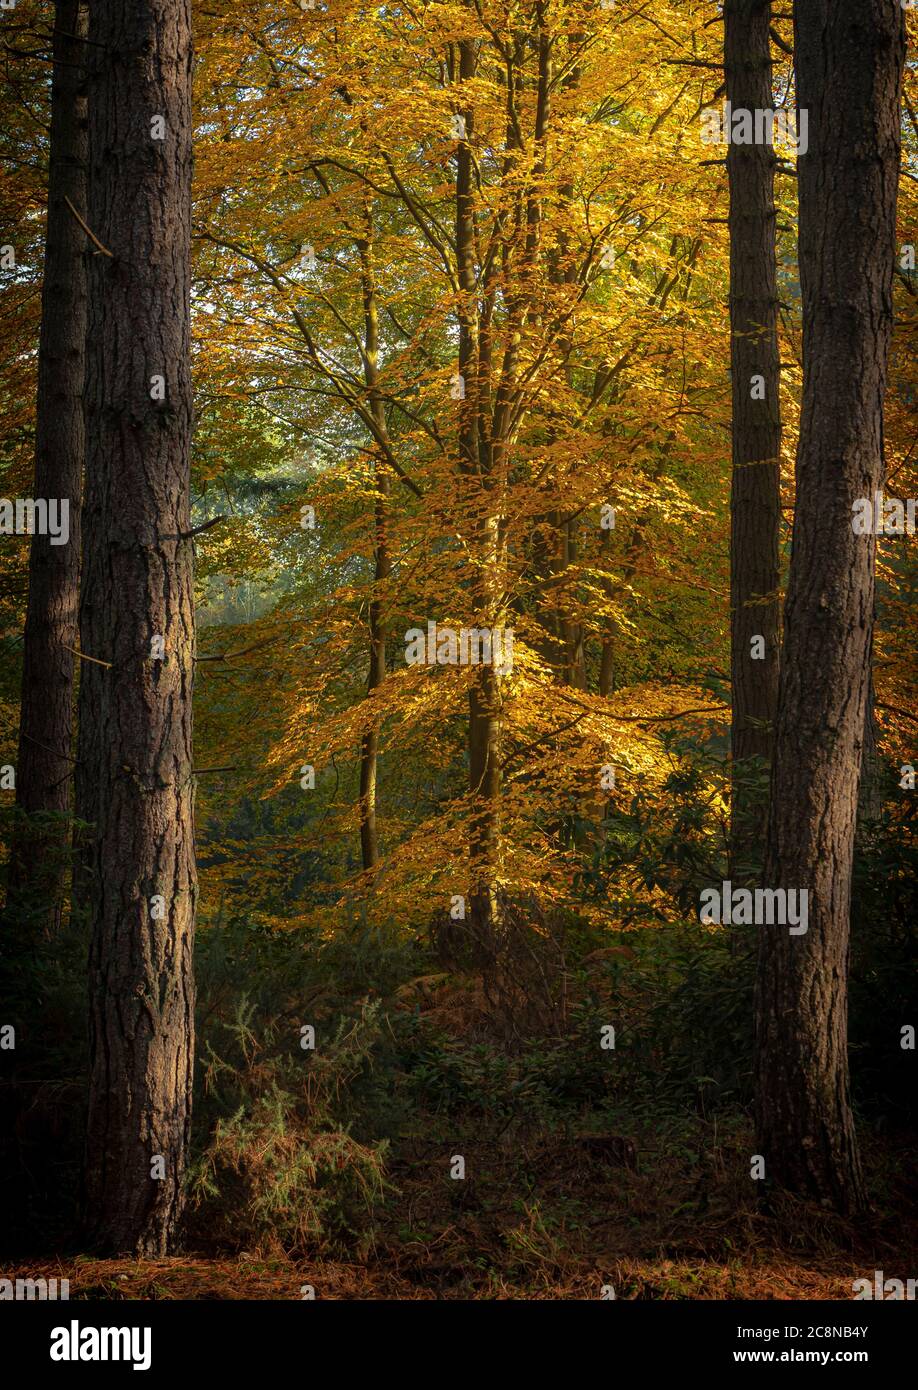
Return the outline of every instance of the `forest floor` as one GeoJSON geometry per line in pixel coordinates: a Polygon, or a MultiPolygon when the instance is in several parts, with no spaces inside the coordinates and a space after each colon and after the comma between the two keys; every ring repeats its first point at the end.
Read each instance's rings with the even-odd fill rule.
{"type": "Polygon", "coordinates": [[[691,1174],[658,1157],[636,1167],[609,1165],[608,1154],[571,1155],[571,1143],[538,1144],[543,1163],[528,1154],[529,1172],[543,1171],[522,1198],[517,1144],[489,1152],[485,1175],[462,1184],[435,1178],[426,1143],[408,1141],[391,1166],[397,1192],[359,1258],[289,1258],[279,1251],[191,1248],[182,1256],[161,1260],[96,1259],[81,1254],[3,1264],[5,1277],[69,1278],[71,1299],[301,1300],[305,1284],[325,1299],[595,1299],[611,1284],[618,1299],[687,1300],[852,1300],[857,1278],[914,1278],[918,1273],[918,1208],[909,1189],[913,1148],[907,1141],[867,1145],[868,1172],[885,1200],[859,1223],[847,1222],[810,1204],[779,1197],[767,1213],[751,1198],[728,1157],[746,1144],[738,1132],[691,1174]]]}
{"type": "MultiPolygon", "coordinates": [[[[71,1139],[68,1159],[23,1204],[18,1258],[0,1256],[0,1276],[69,1279],[71,1300],[300,1300],[307,1285],[325,1299],[597,1299],[610,1285],[617,1300],[853,1300],[856,1280],[918,1278],[918,1191],[914,1186],[916,1138],[912,1130],[863,1112],[858,1127],[871,1210],[853,1221],[750,1180],[754,1132],[747,1109],[718,1099],[701,1048],[702,1013],[713,1018],[715,1063],[723,1067],[738,1047],[707,1002],[745,1017],[727,992],[691,979],[690,1018],[671,1007],[652,977],[643,992],[634,949],[628,949],[626,983],[614,996],[615,1008],[633,1042],[619,1053],[616,1072],[597,1073],[594,1022],[560,1043],[538,1039],[527,1050],[509,1057],[488,1036],[475,987],[428,988],[418,1003],[418,980],[389,986],[380,1012],[347,998],[324,1015],[313,997],[312,1014],[334,1040],[302,1081],[300,1050],[289,1056],[299,1012],[282,1020],[280,1062],[245,1029],[246,1056],[217,1072],[203,1068],[199,1123],[211,1131],[221,1116],[235,1147],[207,1170],[215,1181],[200,1201],[191,1190],[183,1255],[160,1260],[98,1259],[65,1244],[46,1222],[53,1194],[66,1176],[72,1190],[60,1209],[75,1207],[79,1144],[71,1139]],[[301,1177],[303,1156],[326,1155],[317,1170],[301,1177]],[[641,1017],[650,1010],[649,1045],[641,1052],[641,1017]],[[684,1061],[675,1047],[685,1038],[700,1051],[684,1061]],[[463,1181],[450,1177],[456,1155],[466,1160],[463,1181]],[[267,1094],[285,1103],[277,1112],[262,1100],[267,1094]]],[[[20,1127],[26,1158],[35,1166],[69,1140],[53,1088],[44,1106],[35,1100],[20,1127]]],[[[622,947],[599,952],[606,967],[622,959],[622,947]]],[[[295,1007],[310,990],[293,976],[295,1007]]],[[[228,1037],[211,1026],[210,1038],[219,1050],[228,1037]]],[[[282,997],[270,975],[264,992],[282,997]]]]}
{"type": "Polygon", "coordinates": [[[853,1300],[853,1280],[874,1275],[861,1260],[848,1256],[803,1261],[764,1252],[751,1261],[737,1259],[726,1265],[711,1261],[663,1260],[656,1262],[614,1260],[601,1268],[553,1268],[532,1274],[523,1282],[482,1264],[475,1271],[438,1264],[435,1250],[413,1261],[407,1256],[385,1252],[365,1264],[295,1262],[283,1259],[209,1259],[192,1255],[152,1261],[75,1259],[24,1263],[11,1277],[69,1278],[71,1300],[300,1300],[304,1285],[313,1286],[316,1298],[347,1300],[482,1299],[596,1299],[611,1281],[618,1298],[666,1300],[853,1300]]]}

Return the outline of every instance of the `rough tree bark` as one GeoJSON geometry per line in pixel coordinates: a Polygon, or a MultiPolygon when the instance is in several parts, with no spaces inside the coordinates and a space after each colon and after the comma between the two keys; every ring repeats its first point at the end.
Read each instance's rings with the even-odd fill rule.
{"type": "Polygon", "coordinates": [[[59,825],[19,828],[11,848],[7,885],[7,914],[17,922],[52,934],[60,925],[65,891],[72,762],[74,651],[78,645],[81,489],[84,454],[83,386],[86,327],[86,236],[66,202],[85,213],[87,144],[84,61],[87,12],[82,0],[59,0],[55,8],[48,193],[36,411],[34,498],[66,500],[69,510],[69,543],[51,546],[49,536],[34,534],[30,548],[29,594],[24,636],[16,804],[27,815],[51,811],[61,815],[59,825]]]}
{"type": "Polygon", "coordinates": [[[882,476],[883,402],[891,328],[895,216],[900,154],[899,108],[904,51],[904,12],[886,0],[796,0],[795,33],[798,102],[809,114],[809,152],[799,160],[800,260],[804,323],[804,380],[792,556],[786,608],[764,877],[768,887],[806,889],[810,892],[808,931],[792,937],[785,927],[762,928],[756,1002],[755,1104],[758,1148],[766,1163],[766,1178],[847,1212],[863,1205],[864,1190],[850,1105],[847,1051],[847,983],[852,852],[865,719],[874,600],[875,539],[852,531],[852,503],[873,496],[882,476]]]}
{"type": "MultiPolygon", "coordinates": [[[[766,800],[750,782],[748,760],[770,761],[779,674],[780,420],[774,197],[774,150],[770,144],[731,144],[726,152],[729,192],[731,374],[732,378],[731,607],[732,766],[731,825],[731,876],[738,883],[757,878],[762,859],[766,800]],[[764,378],[764,398],[753,398],[754,377],[764,378]],[[753,655],[752,642],[761,637],[764,655],[753,655]]],[[[766,110],[774,107],[770,42],[771,5],[768,0],[724,0],[725,93],[734,110],[766,110]]]]}
{"type": "Polygon", "coordinates": [[[196,891],[193,818],[192,711],[194,620],[189,505],[189,457],[192,417],[189,353],[191,180],[191,29],[189,0],[114,0],[91,8],[90,194],[88,224],[108,252],[91,258],[87,363],[87,478],[81,642],[86,657],[80,694],[79,806],[96,823],[91,845],[90,1080],[85,1183],[87,1239],[100,1250],[151,1256],[165,1253],[175,1237],[191,1115],[194,998],[192,952],[196,891]]]}

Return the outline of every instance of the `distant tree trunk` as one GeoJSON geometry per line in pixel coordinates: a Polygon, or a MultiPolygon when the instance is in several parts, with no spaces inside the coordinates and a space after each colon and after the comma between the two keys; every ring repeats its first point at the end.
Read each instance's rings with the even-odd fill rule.
{"type": "MultiPolygon", "coordinates": [[[[731,607],[732,764],[731,829],[731,874],[736,883],[756,879],[761,865],[767,800],[749,781],[748,759],[770,760],[779,673],[780,419],[774,196],[774,152],[771,144],[731,144],[726,151],[729,188],[731,372],[732,376],[731,607]]],[[[764,110],[774,107],[769,30],[772,9],[768,0],[724,0],[725,93],[734,110],[764,110]]]]}
{"type": "MultiPolygon", "coordinates": [[[[624,589],[633,578],[644,539],[646,519],[640,516],[635,523],[627,543],[621,581],[618,586],[611,577],[604,576],[601,581],[603,591],[610,602],[614,600],[620,589],[624,589]]],[[[611,629],[602,641],[598,686],[598,693],[605,698],[611,698],[615,690],[615,637],[611,629]]],[[[600,544],[600,555],[604,555],[611,545],[611,531],[604,531],[600,544]]]]}
{"type": "Polygon", "coordinates": [[[59,0],[55,10],[48,193],[36,412],[34,497],[68,503],[69,541],[53,546],[48,535],[33,535],[30,550],[29,595],[24,637],[16,802],[24,813],[57,812],[62,820],[54,827],[17,828],[8,870],[7,909],[22,926],[28,921],[50,935],[60,927],[66,880],[67,825],[63,818],[70,809],[72,756],[74,651],[78,646],[81,487],[84,456],[83,393],[86,326],[86,237],[66,203],[85,213],[87,144],[84,64],[87,12],[80,0],[59,0]]]}
{"type": "Polygon", "coordinates": [[[88,1236],[95,1249],[154,1257],[168,1250],[176,1233],[191,1117],[194,996],[192,954],[196,892],[193,813],[192,708],[194,617],[189,509],[189,462],[192,408],[189,364],[192,50],[189,0],[126,0],[91,7],[90,195],[88,224],[110,253],[91,258],[87,368],[87,495],[81,627],[82,651],[108,667],[86,662],[80,694],[80,785],[83,803],[97,824],[90,849],[92,929],[90,953],[90,1082],[85,1181],[88,1236]]]}
{"type": "Polygon", "coordinates": [[[871,647],[867,696],[865,703],[864,730],[864,741],[858,799],[858,814],[860,819],[868,822],[874,820],[880,813],[883,803],[880,756],[877,740],[877,727],[875,713],[876,700],[873,675],[872,644],[871,647]]]}
{"type": "Polygon", "coordinates": [[[807,933],[791,936],[786,927],[761,927],[756,1009],[755,1102],[758,1150],[765,1158],[767,1178],[847,1212],[863,1205],[864,1190],[850,1105],[847,1052],[847,982],[852,854],[868,685],[874,602],[875,538],[852,530],[852,504],[873,496],[882,478],[884,394],[891,327],[894,236],[900,149],[899,115],[904,48],[904,20],[901,8],[884,0],[796,0],[795,22],[798,107],[808,112],[809,152],[799,160],[800,260],[804,323],[804,387],[797,465],[797,493],[776,731],[764,882],[770,888],[810,890],[807,933]]]}
{"type": "MultiPolygon", "coordinates": [[[[536,550],[537,574],[541,585],[549,590],[553,602],[544,619],[550,636],[540,644],[547,662],[556,669],[561,682],[575,689],[587,690],[586,655],[584,625],[565,616],[565,592],[569,587],[568,572],[578,559],[578,520],[554,508],[548,512],[540,531],[540,540],[536,550]]],[[[546,12],[543,6],[540,12],[540,68],[537,140],[544,142],[551,109],[553,70],[552,44],[545,24],[546,12]]],[[[547,271],[552,284],[576,286],[579,270],[564,222],[559,225],[557,247],[547,251],[547,271]]],[[[565,329],[558,334],[556,342],[559,362],[570,391],[574,382],[573,342],[570,333],[565,329]]],[[[578,90],[582,77],[581,66],[574,62],[562,78],[560,88],[567,100],[578,90]]],[[[574,183],[566,180],[558,188],[559,211],[567,212],[576,197],[574,183]]],[[[569,40],[571,51],[583,43],[584,34],[573,34],[569,40]]],[[[547,497],[555,490],[551,481],[545,489],[547,497]]],[[[549,441],[556,439],[556,430],[549,430],[549,441]]],[[[539,162],[539,172],[544,172],[544,161],[539,162]]]]}
{"type": "MultiPolygon", "coordinates": [[[[470,141],[473,130],[473,110],[469,103],[458,113],[465,124],[466,135],[458,141],[456,159],[456,229],[457,275],[460,288],[458,362],[460,397],[458,403],[459,469],[464,478],[478,537],[479,577],[475,582],[474,605],[482,627],[489,621],[488,596],[496,565],[497,520],[489,511],[491,452],[483,430],[488,388],[485,371],[479,371],[479,326],[477,309],[474,234],[474,170],[470,141]]],[[[471,810],[469,842],[471,888],[470,905],[472,927],[487,939],[496,921],[497,901],[494,889],[495,856],[499,833],[500,765],[500,693],[494,666],[480,665],[469,688],[468,749],[471,810]]],[[[460,85],[473,79],[477,69],[476,46],[472,39],[458,43],[458,77],[460,85]]]]}
{"type": "MultiPolygon", "coordinates": [[[[616,643],[613,618],[607,620],[607,630],[601,641],[600,658],[597,689],[599,695],[605,698],[611,698],[615,691],[616,659],[616,643]]],[[[615,581],[605,573],[600,581],[602,591],[611,604],[617,595],[615,581]]],[[[600,565],[604,562],[611,547],[611,531],[603,531],[600,541],[600,565]]]]}
{"type": "MultiPolygon", "coordinates": [[[[376,454],[374,472],[376,497],[374,503],[374,589],[369,611],[370,634],[370,657],[367,687],[367,698],[385,682],[387,623],[386,625],[384,587],[391,574],[391,562],[387,537],[388,523],[389,481],[384,460],[376,454]]],[[[365,324],[364,367],[369,406],[379,437],[388,438],[384,406],[378,384],[379,330],[378,307],[372,257],[372,241],[370,234],[358,247],[361,260],[365,324]]],[[[376,807],[379,725],[375,721],[362,737],[360,765],[360,829],[362,864],[365,870],[374,868],[379,860],[376,807]]],[[[369,210],[367,214],[368,230],[372,233],[369,210]]]]}
{"type": "Polygon", "coordinates": [[[492,664],[481,668],[470,694],[469,781],[473,807],[471,817],[472,921],[486,940],[497,924],[498,908],[495,883],[500,831],[500,735],[501,731],[499,679],[492,664]]]}
{"type": "MultiPolygon", "coordinates": [[[[564,683],[573,688],[586,691],[587,687],[586,662],[583,624],[562,614],[560,621],[562,647],[562,673],[564,683]]],[[[578,550],[577,523],[572,517],[560,518],[558,572],[562,577],[578,562],[578,550]]]]}
{"type": "MultiPolygon", "coordinates": [[[[376,589],[370,605],[370,659],[367,686],[368,699],[384,683],[386,675],[386,648],[387,628],[384,616],[384,600],[380,588],[390,576],[391,566],[387,540],[387,510],[389,487],[383,464],[378,463],[376,469],[377,496],[374,505],[374,578],[376,589]]],[[[363,735],[361,746],[360,775],[360,829],[362,864],[365,870],[374,868],[380,860],[376,817],[379,726],[377,720],[363,735]]]]}
{"type": "Polygon", "coordinates": [[[537,584],[548,596],[541,622],[541,638],[538,645],[547,665],[555,672],[559,683],[581,690],[587,689],[585,644],[583,624],[570,618],[565,612],[566,591],[577,587],[571,583],[570,572],[578,560],[577,521],[552,508],[540,520],[536,531],[533,556],[537,584]]]}

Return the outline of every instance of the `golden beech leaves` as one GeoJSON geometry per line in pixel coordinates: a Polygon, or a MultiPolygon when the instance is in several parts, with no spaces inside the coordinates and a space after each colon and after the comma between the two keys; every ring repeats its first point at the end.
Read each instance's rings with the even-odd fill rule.
{"type": "MultiPolygon", "coordinates": [[[[200,437],[236,441],[227,460],[208,448],[199,473],[211,489],[246,478],[245,513],[199,542],[209,575],[251,576],[245,624],[206,630],[205,647],[267,644],[235,661],[206,663],[200,725],[217,765],[248,749],[233,782],[257,802],[280,880],[286,855],[317,834],[342,906],[384,887],[390,914],[422,927],[436,903],[479,879],[563,905],[577,874],[579,820],[601,825],[609,805],[626,808],[636,786],[661,785],[678,764],[669,732],[722,748],[727,725],[729,412],[725,171],[700,138],[700,111],[719,102],[720,29],[702,3],[600,6],[563,0],[370,7],[332,0],[304,11],[292,3],[212,4],[198,15],[195,315],[200,437]],[[513,667],[503,674],[449,659],[449,633],[512,631],[513,667]],[[407,664],[408,636],[437,625],[429,661],[407,664]]],[[[791,505],[800,362],[791,179],[779,179],[784,434],[783,471],[791,505]]],[[[224,888],[244,847],[220,845],[224,888]]],[[[219,782],[201,792],[220,806],[219,782]]]]}

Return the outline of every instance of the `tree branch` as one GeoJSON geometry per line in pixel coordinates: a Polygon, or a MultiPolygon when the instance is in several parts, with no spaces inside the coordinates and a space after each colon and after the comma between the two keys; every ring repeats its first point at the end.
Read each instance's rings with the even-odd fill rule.
{"type": "Polygon", "coordinates": [[[105,247],[92,231],[78,212],[69,198],[65,194],[64,201],[65,203],[79,224],[92,241],[97,247],[100,253],[114,259],[114,255],[109,249],[105,247]]]}

